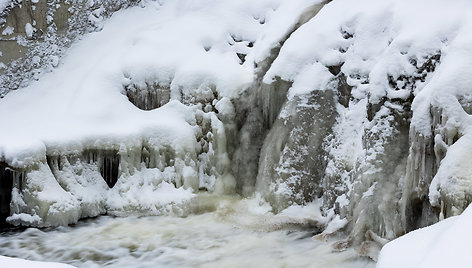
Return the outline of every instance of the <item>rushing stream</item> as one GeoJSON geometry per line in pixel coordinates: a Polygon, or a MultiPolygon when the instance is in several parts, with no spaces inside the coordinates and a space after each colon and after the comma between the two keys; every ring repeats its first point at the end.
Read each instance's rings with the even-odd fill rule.
{"type": "Polygon", "coordinates": [[[151,216],[141,217],[137,216],[119,217],[104,216],[79,222],[74,226],[43,229],[30,228],[20,232],[3,233],[0,239],[0,255],[19,257],[34,260],[64,262],[80,267],[100,267],[104,266],[121,267],[266,267],[373,267],[374,263],[368,259],[360,258],[354,249],[349,249],[343,252],[333,252],[331,245],[333,241],[320,241],[313,238],[313,229],[299,219],[274,215],[268,212],[267,204],[261,204],[258,199],[219,198],[209,199],[201,203],[216,202],[215,210],[183,217],[173,216],[151,216]]]}

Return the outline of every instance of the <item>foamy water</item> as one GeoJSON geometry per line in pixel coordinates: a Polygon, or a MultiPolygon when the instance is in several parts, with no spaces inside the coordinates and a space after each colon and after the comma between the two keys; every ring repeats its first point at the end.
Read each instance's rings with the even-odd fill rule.
{"type": "Polygon", "coordinates": [[[263,212],[263,207],[252,207],[250,200],[219,199],[215,211],[184,217],[170,216],[140,217],[134,216],[117,218],[106,216],[84,221],[74,226],[42,230],[31,228],[19,233],[4,233],[0,239],[0,255],[4,255],[42,261],[51,261],[67,263],[80,267],[100,267],[104,266],[119,267],[373,267],[374,263],[368,259],[360,258],[353,249],[338,253],[332,252],[332,241],[325,242],[312,240],[313,230],[302,224],[290,224],[286,218],[277,217],[263,212]]]}

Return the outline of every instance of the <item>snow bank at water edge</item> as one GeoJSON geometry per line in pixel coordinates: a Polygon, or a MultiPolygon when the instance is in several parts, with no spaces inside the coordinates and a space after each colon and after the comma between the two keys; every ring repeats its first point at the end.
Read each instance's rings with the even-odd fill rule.
{"type": "Polygon", "coordinates": [[[413,231],[386,244],[380,253],[377,268],[402,267],[468,267],[472,262],[472,257],[470,253],[470,242],[472,239],[472,232],[469,225],[472,221],[472,206],[470,206],[459,216],[454,216],[428,227],[413,231]]]}
{"type": "Polygon", "coordinates": [[[11,267],[32,268],[70,268],[75,267],[70,265],[57,263],[47,262],[42,262],[30,261],[17,258],[13,258],[2,256],[0,256],[0,265],[3,267],[11,267]]]}

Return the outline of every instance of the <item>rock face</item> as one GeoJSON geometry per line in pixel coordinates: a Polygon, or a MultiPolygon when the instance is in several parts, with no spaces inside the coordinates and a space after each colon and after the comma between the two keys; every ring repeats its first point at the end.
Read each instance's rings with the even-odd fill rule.
{"type": "Polygon", "coordinates": [[[326,90],[324,91],[315,91],[303,96],[298,96],[285,104],[278,119],[277,119],[265,140],[261,153],[257,183],[257,190],[263,193],[271,202],[277,210],[285,208],[293,204],[304,204],[321,196],[323,192],[322,181],[327,164],[327,153],[323,146],[324,140],[332,131],[336,116],[334,90],[326,90]]]}
{"type": "Polygon", "coordinates": [[[136,5],[138,1],[130,0],[110,1],[106,0],[100,1],[70,1],[52,0],[24,1],[8,0],[0,9],[0,82],[2,86],[0,90],[0,98],[12,90],[27,86],[30,80],[39,79],[40,75],[51,71],[57,66],[66,49],[80,36],[89,32],[100,30],[105,19],[119,9],[136,5]]]}
{"type": "MultiPolygon", "coordinates": [[[[248,197],[258,192],[269,202],[276,213],[292,205],[306,205],[315,201],[320,202],[323,216],[345,218],[348,223],[344,229],[347,238],[335,245],[340,249],[350,245],[360,245],[362,254],[371,256],[385,242],[412,230],[432,224],[443,218],[461,213],[472,200],[470,150],[470,120],[472,97],[467,81],[459,83],[453,77],[467,77],[468,65],[460,51],[467,48],[470,42],[460,38],[470,28],[468,22],[453,32],[441,28],[430,30],[429,23],[435,19],[433,14],[427,14],[421,23],[412,23],[410,11],[400,8],[405,2],[364,0],[358,7],[346,0],[327,3],[315,2],[298,15],[295,22],[269,44],[251,34],[239,36],[233,33],[221,45],[235,50],[230,59],[252,74],[252,80],[239,84],[237,94],[225,94],[218,83],[212,81],[210,73],[190,86],[179,84],[174,73],[164,80],[144,66],[141,74],[124,72],[118,93],[139,109],[151,112],[170,106],[185,105],[185,121],[192,130],[189,147],[162,142],[157,132],[125,145],[113,143],[104,147],[93,143],[72,152],[50,151],[34,164],[18,167],[5,162],[0,165],[2,215],[11,213],[10,223],[41,226],[74,223],[80,218],[107,213],[118,215],[134,210],[149,214],[166,213],[177,209],[148,203],[131,202],[134,194],[149,186],[155,194],[164,182],[178,187],[221,194],[237,194],[248,197]],[[40,194],[48,191],[61,192],[50,200],[40,194]],[[88,189],[96,189],[92,197],[82,194],[88,189]],[[263,45],[268,53],[255,54],[263,45]],[[371,6],[375,9],[364,11],[361,6],[371,6]],[[7,213],[7,205],[9,198],[11,212],[7,213]]],[[[3,11],[2,38],[3,60],[6,65],[0,78],[5,82],[0,95],[21,86],[13,74],[20,73],[22,78],[34,77],[33,65],[46,68],[48,60],[62,55],[62,50],[81,34],[100,28],[100,21],[116,10],[137,4],[132,1],[93,1],[91,5],[77,3],[53,5],[41,0],[37,3],[13,4],[3,11]],[[19,68],[21,62],[34,64],[19,68]],[[22,46],[28,49],[16,55],[22,46]]],[[[209,54],[221,48],[205,39],[199,52],[209,54]]],[[[456,18],[448,16],[445,25],[457,25],[456,18]]],[[[265,18],[254,16],[259,26],[266,24],[265,18]]],[[[413,5],[422,5],[427,0],[417,0],[413,5]]],[[[459,6],[450,6],[451,11],[461,10],[459,6]]],[[[133,44],[147,39],[141,36],[133,44]]],[[[464,18],[471,15],[464,11],[464,18]]]]}

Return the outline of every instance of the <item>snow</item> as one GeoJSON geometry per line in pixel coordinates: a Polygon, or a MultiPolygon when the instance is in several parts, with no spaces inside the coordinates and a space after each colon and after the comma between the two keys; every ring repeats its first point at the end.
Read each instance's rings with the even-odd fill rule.
{"type": "Polygon", "coordinates": [[[339,215],[336,215],[327,225],[326,227],[321,234],[324,235],[328,234],[332,234],[336,232],[345,227],[348,222],[349,221],[345,218],[341,219],[339,215]]]}
{"type": "Polygon", "coordinates": [[[12,1],[10,0],[0,0],[0,13],[2,13],[8,6],[12,4],[12,1]]]}
{"type": "Polygon", "coordinates": [[[137,173],[132,176],[120,179],[109,193],[108,200],[108,213],[118,215],[142,214],[145,215],[170,215],[172,214],[181,215],[186,212],[180,211],[182,207],[188,204],[196,194],[192,194],[192,189],[176,188],[172,183],[172,176],[176,175],[172,167],[167,167],[163,174],[157,169],[148,169],[137,173]],[[163,181],[159,178],[163,178],[168,181],[163,181]]]}
{"type": "Polygon", "coordinates": [[[459,216],[450,217],[431,226],[413,231],[386,244],[381,251],[377,265],[378,268],[399,267],[465,267],[472,262],[472,257],[470,254],[470,242],[472,238],[472,233],[470,229],[470,224],[472,221],[472,206],[470,206],[459,216]]]}
{"type": "MultiPolygon", "coordinates": [[[[459,1],[447,6],[439,0],[433,2],[424,0],[410,1],[381,1],[363,0],[359,4],[341,0],[331,2],[314,18],[300,28],[284,45],[278,58],[265,77],[265,82],[270,82],[276,75],[286,80],[306,80],[307,73],[316,74],[317,79],[312,78],[311,88],[323,89],[326,82],[328,73],[326,66],[334,66],[344,62],[342,69],[345,74],[366,74],[370,79],[370,84],[374,85],[369,89],[370,93],[383,96],[387,90],[390,95],[396,93],[388,89],[386,72],[393,75],[412,71],[404,55],[411,57],[427,53],[444,47],[444,40],[451,40],[457,32],[458,23],[467,17],[466,1],[459,1]],[[436,15],[440,12],[447,23],[436,21],[436,15]],[[412,8],[404,9],[404,5],[408,5],[412,8]],[[460,10],[459,16],[454,10],[460,10]],[[355,36],[348,36],[355,32],[355,36]]],[[[307,89],[308,85],[294,87],[292,91],[307,89]]],[[[350,80],[349,84],[359,86],[361,81],[350,80]]]]}
{"type": "Polygon", "coordinates": [[[10,26],[8,26],[2,31],[2,35],[9,35],[13,34],[14,30],[14,28],[10,26]]]}
{"type": "Polygon", "coordinates": [[[315,201],[303,206],[297,205],[293,205],[281,211],[277,216],[281,218],[285,217],[289,219],[294,222],[305,222],[310,220],[319,224],[322,225],[328,224],[331,215],[325,216],[322,215],[320,209],[320,201],[315,201]]]}
{"type": "Polygon", "coordinates": [[[0,265],[3,267],[11,267],[32,268],[66,268],[75,267],[70,265],[57,263],[49,262],[44,262],[30,261],[17,258],[13,258],[4,256],[0,256],[0,265]]]}
{"type": "MultiPolygon", "coordinates": [[[[442,160],[441,165],[437,173],[430,186],[429,198],[431,203],[437,206],[440,206],[440,201],[441,191],[448,193],[455,193],[453,198],[457,200],[456,203],[460,203],[462,200],[468,200],[467,194],[470,194],[470,185],[472,185],[472,160],[469,156],[472,149],[472,139],[467,136],[460,139],[448,149],[445,158],[442,160]]],[[[460,213],[460,211],[454,212],[455,214],[460,213]]]]}
{"type": "Polygon", "coordinates": [[[377,182],[375,182],[367,191],[363,193],[363,198],[371,196],[375,195],[374,194],[374,190],[377,184],[377,182]]]}
{"type": "Polygon", "coordinates": [[[32,37],[34,32],[35,32],[35,28],[29,23],[26,23],[25,26],[25,32],[27,36],[27,37],[31,38],[32,37]]]}
{"type": "MultiPolygon", "coordinates": [[[[34,225],[42,225],[43,221],[48,222],[55,222],[61,225],[65,225],[77,222],[80,216],[79,203],[72,195],[70,192],[66,192],[58,183],[52,173],[47,172],[50,168],[44,164],[40,164],[40,168],[27,174],[26,183],[26,189],[21,193],[22,197],[18,196],[17,198],[22,198],[22,200],[12,200],[12,204],[22,204],[26,201],[28,205],[28,210],[33,210],[32,217],[28,221],[29,224],[34,225]],[[31,222],[31,220],[36,219],[37,221],[39,215],[44,217],[38,222],[31,222]],[[47,217],[43,216],[47,213],[47,217]]],[[[26,216],[20,216],[14,215],[9,220],[15,224],[14,220],[24,220],[26,216]]]]}

